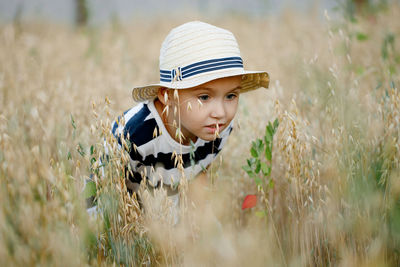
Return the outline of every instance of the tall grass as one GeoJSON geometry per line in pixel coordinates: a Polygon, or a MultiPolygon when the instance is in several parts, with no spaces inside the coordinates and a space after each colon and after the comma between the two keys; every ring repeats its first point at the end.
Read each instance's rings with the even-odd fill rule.
{"type": "Polygon", "coordinates": [[[99,28],[75,29],[49,24],[9,24],[0,26],[0,191],[0,259],[1,265],[154,265],[213,265],[354,266],[395,266],[399,264],[400,230],[400,94],[398,89],[400,60],[398,6],[394,5],[388,9],[372,15],[356,17],[351,21],[337,19],[333,20],[287,12],[276,18],[251,20],[243,17],[225,18],[209,22],[232,30],[238,40],[247,69],[267,69],[272,79],[270,90],[260,90],[242,95],[235,128],[222,154],[208,172],[213,182],[207,208],[196,207],[183,195],[182,219],[178,227],[171,227],[170,205],[164,191],[160,190],[142,197],[147,212],[141,211],[135,198],[127,193],[125,185],[127,155],[118,150],[109,130],[111,121],[134,104],[129,98],[131,86],[158,80],[157,61],[160,43],[171,28],[185,21],[181,20],[158,20],[145,25],[137,23],[99,28]],[[241,168],[246,162],[252,140],[263,137],[266,124],[277,117],[280,122],[274,138],[271,178],[274,184],[261,192],[241,168]],[[84,182],[91,173],[97,185],[97,202],[101,211],[95,219],[87,215],[82,191],[84,182]],[[240,207],[245,195],[255,193],[260,200],[255,208],[243,211],[240,207]],[[108,145],[108,161],[98,162],[104,155],[104,140],[108,145]],[[256,211],[267,211],[265,216],[258,217],[256,211]]]}

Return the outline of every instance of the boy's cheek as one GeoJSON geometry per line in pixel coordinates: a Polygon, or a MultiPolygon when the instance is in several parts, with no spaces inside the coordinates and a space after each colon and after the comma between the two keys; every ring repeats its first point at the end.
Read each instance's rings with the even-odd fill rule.
{"type": "Polygon", "coordinates": [[[186,112],[190,113],[194,112],[198,112],[200,109],[200,107],[198,103],[192,100],[186,102],[183,108],[184,108],[186,112]]]}
{"type": "Polygon", "coordinates": [[[235,106],[233,108],[233,116],[235,116],[238,110],[238,101],[235,106]]]}

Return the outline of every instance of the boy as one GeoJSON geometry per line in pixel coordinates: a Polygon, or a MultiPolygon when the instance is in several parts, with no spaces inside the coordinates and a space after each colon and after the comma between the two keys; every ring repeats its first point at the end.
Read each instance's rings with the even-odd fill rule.
{"type": "Polygon", "coordinates": [[[125,138],[131,146],[129,151],[132,174],[127,181],[128,190],[137,192],[140,183],[145,176],[150,187],[159,187],[162,183],[176,204],[178,200],[178,191],[176,186],[184,175],[189,181],[196,177],[204,184],[208,181],[204,172],[224,145],[232,129],[232,122],[237,110],[239,94],[248,91],[262,87],[267,88],[269,83],[269,77],[267,73],[262,71],[245,71],[236,39],[231,32],[206,23],[196,21],[184,24],[172,30],[165,39],[160,50],[160,83],[141,87],[135,87],[132,92],[133,100],[141,103],[125,112],[123,120],[119,117],[112,127],[112,132],[121,146],[121,137],[125,138]]]}

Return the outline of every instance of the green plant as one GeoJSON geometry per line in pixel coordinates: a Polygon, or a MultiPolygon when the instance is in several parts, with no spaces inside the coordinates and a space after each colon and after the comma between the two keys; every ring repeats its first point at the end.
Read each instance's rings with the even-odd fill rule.
{"type": "Polygon", "coordinates": [[[265,134],[263,139],[258,138],[252,142],[252,146],[250,150],[250,158],[247,159],[247,165],[242,167],[245,172],[254,180],[256,184],[259,189],[265,189],[268,185],[271,189],[274,185],[273,180],[269,177],[271,173],[272,161],[273,137],[279,125],[278,118],[273,123],[269,122],[265,130],[265,134]]]}

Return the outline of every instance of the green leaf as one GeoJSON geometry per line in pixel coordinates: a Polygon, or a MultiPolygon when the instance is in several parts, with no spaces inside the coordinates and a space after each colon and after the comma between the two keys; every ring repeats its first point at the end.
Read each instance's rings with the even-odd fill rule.
{"type": "Polygon", "coordinates": [[[359,33],[356,33],[356,36],[357,40],[362,41],[368,40],[368,38],[369,38],[367,34],[361,32],[357,32],[359,33]]]}
{"type": "Polygon", "coordinates": [[[250,151],[251,155],[255,158],[259,157],[258,156],[258,154],[255,148],[253,146],[250,151]]]}
{"type": "Polygon", "coordinates": [[[94,153],[94,149],[95,151],[93,144],[90,148],[90,155],[93,155],[94,153]]]}
{"type": "Polygon", "coordinates": [[[265,151],[265,156],[270,162],[272,159],[272,151],[271,147],[267,147],[265,151]]]}
{"type": "Polygon", "coordinates": [[[71,123],[74,129],[76,129],[76,126],[75,121],[71,113],[70,115],[71,123]]]}
{"type": "Polygon", "coordinates": [[[275,132],[278,127],[279,125],[279,120],[277,119],[276,118],[274,122],[274,126],[275,132]]]}
{"type": "Polygon", "coordinates": [[[262,186],[262,180],[258,177],[254,177],[254,180],[257,186],[262,186]]]}
{"type": "Polygon", "coordinates": [[[260,218],[264,218],[267,214],[267,212],[265,211],[257,211],[256,210],[255,215],[260,218]]]}
{"type": "Polygon", "coordinates": [[[264,137],[265,141],[265,142],[267,145],[271,143],[272,141],[272,135],[268,132],[267,131],[264,137]]]}
{"type": "Polygon", "coordinates": [[[274,187],[274,181],[271,179],[270,179],[268,184],[271,189],[274,187]]]}
{"type": "Polygon", "coordinates": [[[89,198],[93,196],[96,196],[96,185],[94,181],[88,181],[90,182],[86,183],[83,193],[84,198],[89,198]]]}
{"type": "Polygon", "coordinates": [[[85,153],[83,145],[80,143],[78,145],[77,151],[83,158],[85,155],[85,153]]]}
{"type": "Polygon", "coordinates": [[[267,133],[271,136],[273,136],[273,128],[270,122],[269,123],[267,127],[267,133]]]}
{"type": "Polygon", "coordinates": [[[242,166],[242,168],[247,174],[248,172],[248,174],[253,172],[251,167],[249,166],[242,166]]]}
{"type": "Polygon", "coordinates": [[[256,141],[256,145],[259,147],[262,142],[263,141],[259,138],[257,138],[256,141]]]}
{"type": "MultiPolygon", "coordinates": [[[[109,230],[111,226],[111,225],[108,213],[106,213],[108,212],[104,213],[104,224],[105,228],[109,234],[109,230]]],[[[113,243],[112,241],[111,243],[113,243]]]]}
{"type": "Polygon", "coordinates": [[[251,159],[247,159],[247,163],[250,168],[252,165],[252,164],[250,160],[251,159]]]}
{"type": "Polygon", "coordinates": [[[261,163],[258,159],[256,163],[255,173],[257,173],[257,175],[260,171],[261,167],[261,163]]]}
{"type": "Polygon", "coordinates": [[[256,146],[257,144],[257,150],[260,151],[261,149],[261,152],[264,145],[261,139],[257,139],[256,146]]]}
{"type": "Polygon", "coordinates": [[[263,173],[264,176],[269,176],[269,175],[271,171],[271,167],[266,164],[265,162],[261,162],[261,169],[263,173]]]}

